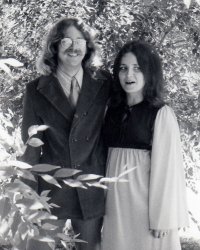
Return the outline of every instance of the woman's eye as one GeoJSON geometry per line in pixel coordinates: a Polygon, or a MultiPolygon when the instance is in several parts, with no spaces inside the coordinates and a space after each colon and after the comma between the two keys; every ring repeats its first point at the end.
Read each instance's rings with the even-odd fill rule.
{"type": "Polygon", "coordinates": [[[137,66],[132,69],[136,72],[141,72],[141,68],[138,66],[137,66]]]}
{"type": "Polygon", "coordinates": [[[119,69],[119,71],[126,71],[127,68],[123,66],[122,65],[119,69]]]}

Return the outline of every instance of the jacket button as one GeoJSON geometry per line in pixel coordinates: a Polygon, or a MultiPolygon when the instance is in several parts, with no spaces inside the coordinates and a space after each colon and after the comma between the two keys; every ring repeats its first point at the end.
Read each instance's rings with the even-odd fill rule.
{"type": "Polygon", "coordinates": [[[87,116],[87,112],[85,112],[84,111],[83,116],[87,116]]]}
{"type": "Polygon", "coordinates": [[[89,137],[86,137],[85,140],[88,141],[89,141],[89,137]]]}
{"type": "Polygon", "coordinates": [[[74,118],[78,119],[79,117],[77,113],[75,115],[74,113],[74,118]]]}
{"type": "Polygon", "coordinates": [[[76,164],[72,166],[75,168],[76,169],[80,167],[80,164],[76,164]]]}
{"type": "Polygon", "coordinates": [[[75,138],[74,137],[71,141],[73,142],[77,142],[78,140],[75,138]]]}

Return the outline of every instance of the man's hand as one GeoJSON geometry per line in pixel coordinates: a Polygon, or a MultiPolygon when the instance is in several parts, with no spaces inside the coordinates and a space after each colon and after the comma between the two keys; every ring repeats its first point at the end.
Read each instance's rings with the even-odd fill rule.
{"type": "Polygon", "coordinates": [[[161,238],[166,237],[169,233],[169,231],[167,230],[151,230],[152,233],[155,238],[161,238]]]}

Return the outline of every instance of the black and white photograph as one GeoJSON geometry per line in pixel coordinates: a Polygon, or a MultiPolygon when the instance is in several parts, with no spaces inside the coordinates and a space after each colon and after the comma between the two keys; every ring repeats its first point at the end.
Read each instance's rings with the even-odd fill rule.
{"type": "Polygon", "coordinates": [[[195,0],[0,0],[0,211],[0,250],[200,250],[200,0],[195,0]]]}

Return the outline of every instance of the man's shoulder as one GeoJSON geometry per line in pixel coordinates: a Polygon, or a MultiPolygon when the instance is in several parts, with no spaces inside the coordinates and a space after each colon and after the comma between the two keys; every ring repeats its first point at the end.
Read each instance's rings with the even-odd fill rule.
{"type": "Polygon", "coordinates": [[[37,89],[40,78],[41,77],[38,77],[32,80],[26,84],[26,92],[29,93],[34,93],[36,90],[37,89]]]}
{"type": "Polygon", "coordinates": [[[106,79],[110,79],[111,77],[111,75],[109,71],[103,69],[99,69],[97,72],[97,75],[101,78],[106,79]]]}
{"type": "Polygon", "coordinates": [[[99,68],[97,69],[86,69],[86,73],[90,75],[91,77],[92,78],[98,80],[111,80],[111,73],[110,75],[109,71],[99,68]]]}
{"type": "Polygon", "coordinates": [[[51,81],[52,81],[53,77],[52,75],[42,75],[33,80],[28,83],[27,83],[26,87],[28,90],[31,89],[33,90],[34,89],[36,90],[41,88],[47,84],[51,81]]]}

